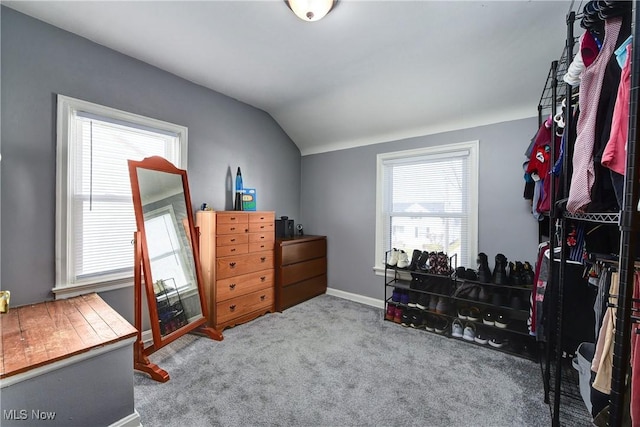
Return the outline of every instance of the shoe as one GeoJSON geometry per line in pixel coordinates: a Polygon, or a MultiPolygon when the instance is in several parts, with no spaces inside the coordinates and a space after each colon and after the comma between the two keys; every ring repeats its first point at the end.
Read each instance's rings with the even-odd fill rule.
{"type": "Polygon", "coordinates": [[[508,324],[508,320],[507,316],[502,314],[498,314],[495,318],[494,321],[494,325],[499,328],[503,329],[507,328],[508,324]]]}
{"type": "Polygon", "coordinates": [[[434,329],[436,333],[440,334],[444,334],[448,330],[449,324],[449,323],[447,319],[443,317],[437,316],[435,323],[434,329]]]}
{"type": "Polygon", "coordinates": [[[435,326],[436,320],[435,316],[431,315],[432,314],[428,314],[425,316],[424,325],[426,330],[430,332],[434,332],[435,330],[435,326]]]}
{"type": "Polygon", "coordinates": [[[401,298],[400,303],[406,305],[410,304],[409,303],[409,295],[408,291],[404,290],[403,290],[401,294],[401,298]]]}
{"type": "Polygon", "coordinates": [[[510,308],[514,309],[515,310],[521,310],[522,308],[522,301],[520,297],[521,296],[515,295],[510,299],[510,308]]]}
{"type": "Polygon", "coordinates": [[[393,320],[396,323],[400,324],[402,319],[403,311],[404,311],[402,307],[397,306],[395,309],[395,312],[393,320]]]}
{"type": "Polygon", "coordinates": [[[494,270],[492,276],[493,282],[500,285],[503,285],[507,283],[507,273],[506,275],[507,258],[502,254],[497,254],[495,258],[495,265],[494,270]]]}
{"type": "Polygon", "coordinates": [[[533,268],[529,262],[525,262],[523,266],[523,271],[521,276],[523,279],[523,285],[527,287],[533,286],[534,279],[535,273],[533,269],[533,268]]]}
{"type": "Polygon", "coordinates": [[[453,337],[462,338],[463,336],[463,327],[462,322],[458,319],[454,319],[451,325],[451,334],[453,337]]]}
{"type": "Polygon", "coordinates": [[[408,255],[404,250],[400,250],[398,257],[397,263],[397,267],[401,269],[406,269],[410,264],[409,260],[408,255]]]}
{"type": "Polygon", "coordinates": [[[486,345],[489,341],[489,339],[485,333],[481,331],[478,331],[475,336],[474,339],[475,342],[482,345],[486,345]]]}
{"type": "Polygon", "coordinates": [[[469,312],[470,311],[466,308],[463,307],[458,309],[457,316],[459,319],[466,320],[468,319],[469,312]]]}
{"type": "Polygon", "coordinates": [[[413,251],[412,258],[410,263],[409,268],[410,271],[414,271],[418,269],[418,261],[422,253],[423,252],[417,249],[413,251]]]}
{"type": "Polygon", "coordinates": [[[401,325],[407,327],[411,324],[411,314],[410,310],[404,310],[401,317],[401,325]]]}
{"type": "Polygon", "coordinates": [[[429,257],[429,253],[427,251],[423,251],[420,256],[417,262],[417,269],[421,271],[427,271],[428,269],[428,265],[427,265],[429,257]]]}
{"type": "Polygon", "coordinates": [[[490,300],[491,296],[489,292],[484,285],[479,287],[478,296],[478,301],[485,303],[486,303],[490,300]]]}
{"type": "Polygon", "coordinates": [[[502,295],[502,294],[497,291],[493,294],[491,301],[491,304],[495,306],[502,306],[503,304],[504,299],[502,295]]]}
{"type": "Polygon", "coordinates": [[[417,311],[414,311],[411,315],[411,321],[410,326],[414,328],[422,328],[423,326],[423,317],[421,313],[417,311]]]}
{"type": "Polygon", "coordinates": [[[467,320],[471,321],[478,322],[482,320],[480,309],[476,307],[470,307],[468,310],[467,320]]]}
{"type": "Polygon", "coordinates": [[[435,295],[431,295],[430,298],[428,309],[428,310],[432,312],[436,312],[437,307],[439,302],[440,297],[439,297],[435,295]]]}
{"type": "Polygon", "coordinates": [[[388,320],[393,321],[395,314],[396,306],[392,304],[388,304],[387,307],[385,315],[385,320],[388,320]]]}
{"type": "Polygon", "coordinates": [[[489,340],[489,345],[495,348],[501,348],[505,345],[505,341],[499,336],[495,336],[489,340]]]}
{"type": "Polygon", "coordinates": [[[489,269],[487,255],[484,253],[479,253],[477,259],[478,268],[477,269],[478,280],[481,282],[487,283],[491,282],[491,273],[489,269]]]}
{"type": "Polygon", "coordinates": [[[471,268],[467,268],[465,272],[464,278],[467,280],[477,281],[478,279],[477,273],[472,269],[471,268]]]}
{"type": "Polygon", "coordinates": [[[452,274],[453,271],[450,264],[450,260],[447,254],[443,252],[437,252],[436,256],[434,273],[440,275],[448,276],[452,274]]]}
{"type": "Polygon", "coordinates": [[[395,287],[392,293],[392,301],[396,303],[400,303],[401,301],[401,290],[395,287]]]}
{"type": "Polygon", "coordinates": [[[493,326],[495,325],[494,314],[489,311],[487,311],[484,316],[483,319],[483,324],[491,326],[493,326]]]}
{"type": "Polygon", "coordinates": [[[457,279],[461,280],[465,279],[466,273],[466,268],[461,266],[459,267],[457,267],[455,271],[455,275],[457,279]]]}
{"type": "Polygon", "coordinates": [[[408,294],[408,304],[407,302],[408,307],[412,308],[416,308],[417,306],[417,301],[419,297],[420,293],[413,291],[409,291],[408,294]]]}
{"type": "Polygon", "coordinates": [[[475,325],[472,323],[467,323],[464,329],[462,338],[465,340],[470,341],[474,341],[475,339],[476,334],[475,325]]]}
{"type": "Polygon", "coordinates": [[[418,299],[416,303],[416,308],[420,309],[421,310],[427,310],[429,305],[430,295],[428,294],[421,293],[418,298],[418,299]]]}
{"type": "Polygon", "coordinates": [[[438,297],[438,302],[436,306],[436,313],[441,314],[448,314],[450,307],[449,299],[445,297],[438,297]]]}
{"type": "Polygon", "coordinates": [[[469,300],[477,301],[479,298],[480,286],[473,286],[469,292],[468,297],[469,300]]]}
{"type": "Polygon", "coordinates": [[[391,251],[389,258],[387,262],[387,265],[391,267],[395,267],[397,264],[398,260],[399,252],[397,249],[393,248],[391,251]]]}

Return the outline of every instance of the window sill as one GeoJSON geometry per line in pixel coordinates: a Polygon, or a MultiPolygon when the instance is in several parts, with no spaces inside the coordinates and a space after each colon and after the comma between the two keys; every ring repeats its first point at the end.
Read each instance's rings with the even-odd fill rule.
{"type": "Polygon", "coordinates": [[[55,299],[64,299],[91,293],[97,293],[110,291],[123,288],[131,287],[134,285],[133,278],[129,278],[116,281],[90,284],[72,285],[55,287],[51,290],[55,294],[55,299]]]}

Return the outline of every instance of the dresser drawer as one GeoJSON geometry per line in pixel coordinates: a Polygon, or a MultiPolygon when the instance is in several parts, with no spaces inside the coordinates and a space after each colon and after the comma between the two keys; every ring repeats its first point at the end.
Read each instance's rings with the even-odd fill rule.
{"type": "Polygon", "coordinates": [[[273,250],[274,245],[274,241],[267,241],[263,242],[259,242],[249,243],[249,253],[264,251],[268,250],[269,251],[273,250]]]}
{"type": "Polygon", "coordinates": [[[249,245],[246,243],[241,244],[226,246],[222,246],[217,248],[217,257],[224,257],[232,255],[238,255],[245,254],[249,252],[249,245]]]}
{"type": "Polygon", "coordinates": [[[282,256],[281,261],[282,265],[286,265],[295,263],[316,258],[325,257],[326,255],[326,239],[322,239],[316,240],[293,244],[283,245],[282,248],[282,256]]]}
{"type": "Polygon", "coordinates": [[[274,279],[274,270],[266,270],[264,271],[256,272],[225,279],[218,280],[216,283],[216,297],[217,301],[224,301],[239,296],[267,288],[273,287],[274,279]]]}
{"type": "Polygon", "coordinates": [[[280,285],[285,288],[287,285],[320,275],[326,274],[326,258],[320,258],[287,266],[281,267],[281,274],[280,285]]]}
{"type": "Polygon", "coordinates": [[[249,243],[262,242],[274,242],[275,240],[275,235],[272,231],[269,231],[265,232],[258,232],[247,234],[249,243]]]}
{"type": "Polygon", "coordinates": [[[249,213],[249,219],[248,217],[249,223],[271,223],[273,224],[275,220],[275,213],[271,212],[257,212],[255,213],[249,213]]]}
{"type": "Polygon", "coordinates": [[[249,273],[273,268],[274,264],[274,260],[273,251],[263,251],[265,252],[248,253],[250,254],[219,258],[216,260],[217,268],[217,279],[222,279],[249,273]]]}
{"type": "Polygon", "coordinates": [[[253,223],[249,223],[249,232],[252,233],[275,233],[275,223],[273,222],[267,223],[259,222],[255,222],[253,223]]]}
{"type": "Polygon", "coordinates": [[[216,216],[217,220],[216,221],[217,225],[226,224],[248,224],[248,214],[240,212],[218,212],[216,216]]]}
{"type": "Polygon", "coordinates": [[[232,234],[228,234],[220,235],[216,237],[216,247],[235,245],[242,244],[247,244],[249,241],[249,236],[246,232],[242,234],[238,234],[234,235],[232,234]]]}
{"type": "Polygon", "coordinates": [[[241,224],[235,223],[225,223],[221,224],[217,224],[217,235],[239,234],[248,233],[248,224],[244,223],[245,224],[239,223],[241,224]]]}
{"type": "Polygon", "coordinates": [[[273,288],[268,288],[233,298],[229,300],[221,302],[217,302],[216,307],[216,323],[220,324],[231,320],[235,318],[251,312],[272,307],[274,300],[274,292],[273,288]]]}

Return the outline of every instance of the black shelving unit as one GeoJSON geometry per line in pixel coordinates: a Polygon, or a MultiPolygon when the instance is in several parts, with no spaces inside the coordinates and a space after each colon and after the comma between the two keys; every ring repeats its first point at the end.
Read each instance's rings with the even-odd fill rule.
{"type": "MultiPolygon", "coordinates": [[[[391,305],[421,315],[424,320],[431,318],[434,323],[438,321],[447,328],[436,333],[435,327],[433,332],[446,337],[459,340],[467,344],[480,346],[538,362],[538,354],[534,339],[529,333],[527,322],[529,315],[528,303],[532,287],[494,284],[459,278],[454,274],[448,275],[437,275],[418,270],[412,271],[386,265],[385,270],[385,320],[392,321],[386,318],[387,308],[391,305]],[[506,296],[502,299],[506,303],[510,302],[509,294],[520,293],[523,306],[516,308],[506,305],[498,305],[488,302],[456,296],[456,289],[466,285],[485,287],[486,293],[503,292],[506,296]],[[448,308],[446,312],[436,312],[432,310],[412,307],[405,303],[393,300],[393,290],[407,293],[412,292],[418,295],[425,294],[432,298],[448,298],[448,308]],[[503,347],[495,347],[488,344],[482,344],[452,336],[451,325],[458,318],[464,325],[473,324],[477,333],[482,331],[486,337],[501,336],[503,343],[503,347]],[[485,323],[483,318],[488,310],[495,315],[501,314],[507,317],[507,325],[503,328],[485,323]],[[478,321],[460,317],[459,310],[475,307],[481,312],[478,321]],[[417,278],[426,284],[422,290],[416,286],[417,278]]],[[[431,332],[426,320],[419,325],[413,325],[414,328],[431,332]]]]}

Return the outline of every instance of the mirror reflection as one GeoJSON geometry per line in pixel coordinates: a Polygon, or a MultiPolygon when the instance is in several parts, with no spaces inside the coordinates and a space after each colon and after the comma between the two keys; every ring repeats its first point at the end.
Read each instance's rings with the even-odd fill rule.
{"type": "Polygon", "coordinates": [[[202,313],[190,236],[188,214],[182,179],[181,175],[149,169],[137,168],[137,174],[143,213],[148,255],[157,307],[161,335],[167,335],[193,321],[203,317],[202,313]]]}

